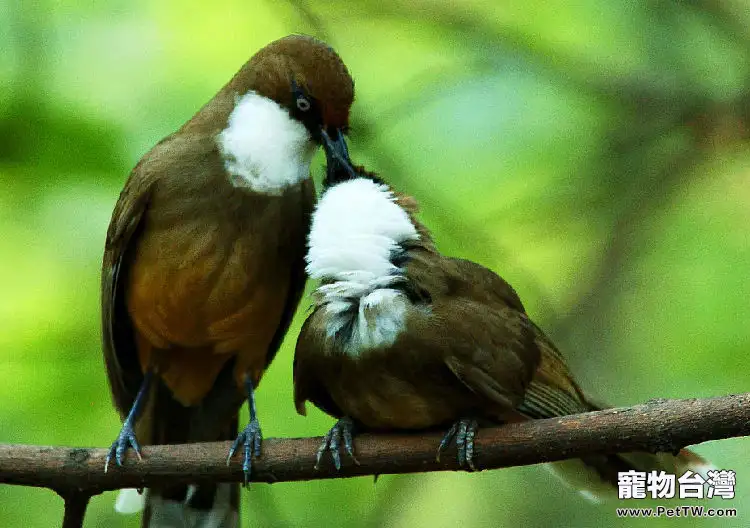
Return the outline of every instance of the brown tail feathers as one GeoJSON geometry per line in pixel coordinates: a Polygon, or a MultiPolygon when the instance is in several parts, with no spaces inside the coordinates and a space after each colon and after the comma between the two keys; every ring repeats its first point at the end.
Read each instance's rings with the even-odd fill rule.
{"type": "MultiPolygon", "coordinates": [[[[611,455],[595,455],[548,464],[548,468],[553,474],[578,491],[587,499],[597,502],[618,497],[618,473],[632,471],[649,473],[655,471],[675,475],[677,479],[687,471],[697,472],[707,479],[707,472],[714,468],[710,463],[695,453],[687,449],[681,449],[677,455],[666,453],[653,454],[642,452],[622,453],[611,455]]],[[[602,410],[603,407],[589,403],[588,411],[602,410]]]]}
{"type": "MultiPolygon", "coordinates": [[[[589,499],[598,500],[618,497],[618,473],[632,470],[641,472],[662,471],[680,476],[687,470],[698,472],[705,478],[707,471],[713,468],[711,464],[693,452],[683,449],[676,455],[666,453],[654,454],[636,452],[611,455],[594,455],[575,460],[569,460],[548,464],[549,469],[557,476],[589,499]]],[[[595,404],[585,396],[570,372],[562,355],[538,327],[536,343],[541,352],[541,361],[518,410],[529,419],[540,419],[599,410],[609,407],[595,404]]]]}

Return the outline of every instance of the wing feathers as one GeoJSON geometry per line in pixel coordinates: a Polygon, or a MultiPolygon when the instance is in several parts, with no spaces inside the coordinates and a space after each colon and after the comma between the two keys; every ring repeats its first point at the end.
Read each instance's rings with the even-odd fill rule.
{"type": "Polygon", "coordinates": [[[474,365],[463,362],[458,358],[453,355],[445,359],[445,362],[448,367],[464,385],[477,395],[488,400],[502,409],[507,410],[511,409],[515,406],[512,395],[508,395],[502,386],[486,372],[474,365]]]}
{"type": "Polygon", "coordinates": [[[122,414],[126,413],[132,404],[142,379],[132,327],[126,312],[122,287],[128,261],[151,196],[151,186],[144,183],[138,184],[136,178],[131,177],[123,190],[115,207],[107,235],[102,268],[101,303],[103,350],[107,372],[115,404],[122,414]]]}

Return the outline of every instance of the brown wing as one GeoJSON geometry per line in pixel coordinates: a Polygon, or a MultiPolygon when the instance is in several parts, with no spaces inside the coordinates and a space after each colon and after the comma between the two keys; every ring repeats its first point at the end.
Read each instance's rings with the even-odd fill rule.
{"type": "Polygon", "coordinates": [[[445,332],[453,335],[440,335],[446,354],[442,360],[457,379],[477,397],[476,406],[489,416],[505,420],[523,400],[528,389],[539,361],[539,351],[533,342],[532,324],[524,314],[509,308],[492,307],[486,304],[470,301],[459,302],[453,301],[448,308],[452,311],[446,316],[445,332]]]}
{"type": "Polygon", "coordinates": [[[519,412],[527,417],[543,418],[583,412],[593,409],[574,380],[562,355],[540,328],[529,319],[516,292],[506,281],[490,270],[470,261],[449,258],[452,264],[447,266],[454,290],[487,306],[506,311],[502,318],[505,325],[522,327],[525,341],[518,341],[516,346],[506,346],[496,349],[480,348],[471,358],[472,363],[479,361],[486,366],[484,370],[478,368],[474,363],[462,364],[453,357],[448,365],[464,383],[478,393],[500,404],[504,395],[498,388],[507,390],[512,386],[516,387],[510,393],[519,412]],[[507,372],[515,372],[518,378],[509,377],[507,372]],[[520,385],[514,385],[514,381],[521,381],[520,385]],[[506,380],[500,384],[497,380],[506,380]]]}
{"type": "Polygon", "coordinates": [[[140,166],[136,166],[119,197],[108,229],[104,252],[101,276],[101,304],[103,351],[107,373],[115,405],[122,415],[126,414],[131,406],[142,380],[142,372],[139,365],[133,330],[125,305],[122,289],[126,281],[127,269],[138,234],[142,226],[142,220],[149,203],[151,191],[151,182],[135,175],[140,166]]]}
{"type": "Polygon", "coordinates": [[[587,400],[570,372],[565,360],[556,347],[538,326],[534,325],[535,341],[541,352],[541,361],[532,381],[529,386],[523,402],[518,408],[521,413],[531,418],[546,418],[584,412],[599,408],[587,400]]]}
{"type": "Polygon", "coordinates": [[[424,293],[419,297],[428,299],[424,329],[411,328],[409,333],[421,342],[413,345],[422,348],[440,348],[446,366],[461,383],[484,403],[480,406],[494,416],[504,415],[520,404],[540,362],[540,351],[535,342],[534,326],[526,314],[519,298],[510,285],[489,269],[470,261],[443,257],[433,251],[410,251],[411,258],[407,266],[410,288],[424,293]]]}
{"type": "MultiPolygon", "coordinates": [[[[528,340],[518,348],[507,348],[500,351],[481,350],[475,353],[493,358],[484,362],[491,366],[497,363],[503,368],[513,357],[521,363],[514,368],[522,375],[524,393],[519,393],[517,387],[514,395],[523,394],[523,401],[516,401],[520,413],[533,418],[544,418],[582,412],[595,408],[586,399],[570,372],[563,356],[538,326],[528,319],[520,299],[510,284],[490,270],[470,261],[455,259],[445,259],[451,262],[445,267],[455,292],[491,306],[498,306],[507,311],[504,319],[507,324],[522,324],[528,340]],[[514,323],[514,319],[521,317],[522,321],[514,323]]],[[[488,375],[472,366],[460,366],[453,361],[449,366],[467,385],[491,399],[499,394],[492,383],[500,373],[488,375]]]]}

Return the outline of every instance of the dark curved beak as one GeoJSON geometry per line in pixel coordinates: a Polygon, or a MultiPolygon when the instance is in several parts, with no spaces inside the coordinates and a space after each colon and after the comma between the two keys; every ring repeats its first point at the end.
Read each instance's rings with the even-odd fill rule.
{"type": "Polygon", "coordinates": [[[349,156],[347,145],[343,133],[338,129],[332,130],[330,134],[324,127],[321,131],[322,144],[326,155],[327,165],[325,178],[323,182],[325,188],[347,180],[359,177],[353,166],[349,156]]]}

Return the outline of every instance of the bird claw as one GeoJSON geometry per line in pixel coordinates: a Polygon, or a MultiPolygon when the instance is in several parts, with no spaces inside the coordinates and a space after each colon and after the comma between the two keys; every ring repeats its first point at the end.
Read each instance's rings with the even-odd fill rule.
{"type": "Polygon", "coordinates": [[[476,471],[476,467],[473,460],[474,450],[474,441],[478,428],[478,423],[476,419],[462,418],[454,423],[442,439],[438,448],[436,459],[439,462],[442,453],[450,444],[455,438],[458,454],[458,463],[459,467],[472,471],[476,471]]]}
{"type": "Polygon", "coordinates": [[[243,486],[247,487],[252,469],[251,457],[257,458],[261,457],[262,432],[257,418],[253,418],[248,424],[242,432],[238,435],[230,449],[227,459],[227,465],[229,465],[233,456],[241,444],[243,447],[243,461],[242,468],[244,476],[244,481],[243,486]]]}
{"type": "Polygon", "coordinates": [[[109,449],[105,462],[104,472],[107,472],[111,460],[114,456],[117,465],[122,466],[124,457],[129,447],[133,448],[139,460],[142,460],[141,449],[136,437],[132,424],[127,419],[122,427],[118,436],[109,449]]]}
{"type": "Polygon", "coordinates": [[[341,459],[340,446],[343,440],[344,449],[355,464],[359,465],[359,462],[355,456],[353,446],[354,424],[352,419],[348,417],[344,417],[339,420],[329,431],[325,436],[323,441],[317,452],[316,459],[315,469],[319,470],[322,457],[326,451],[330,451],[334,465],[337,471],[341,469],[341,459]]]}

